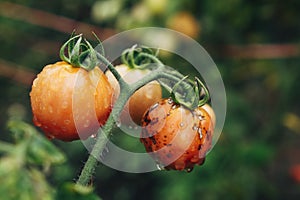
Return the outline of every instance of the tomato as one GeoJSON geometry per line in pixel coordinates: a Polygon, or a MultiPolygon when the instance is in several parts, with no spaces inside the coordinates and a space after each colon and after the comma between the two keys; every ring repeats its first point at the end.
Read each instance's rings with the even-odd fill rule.
{"type": "MultiPolygon", "coordinates": [[[[160,84],[156,81],[152,81],[141,88],[134,93],[130,98],[128,102],[125,106],[120,116],[120,122],[123,124],[130,125],[141,124],[141,120],[143,115],[149,107],[155,103],[162,98],[162,92],[160,84]]],[[[128,84],[133,83],[141,79],[152,71],[145,69],[144,70],[138,69],[131,69],[126,65],[122,64],[115,67],[115,68],[128,84]]],[[[113,76],[109,70],[106,74],[110,83],[114,89],[114,103],[118,97],[120,92],[120,88],[118,83],[114,76],[113,76]]]]}
{"type": "Polygon", "coordinates": [[[213,120],[210,114],[203,107],[199,107],[192,111],[181,105],[173,102],[171,98],[169,99],[164,99],[153,105],[145,114],[142,121],[141,141],[144,145],[146,150],[154,159],[158,164],[166,169],[183,170],[191,171],[195,165],[200,165],[204,162],[206,154],[211,148],[214,125],[212,121],[213,120]]]}
{"type": "Polygon", "coordinates": [[[96,132],[100,125],[103,125],[106,121],[111,111],[112,99],[112,88],[103,72],[97,67],[89,71],[82,68],[76,68],[64,61],[61,61],[56,63],[45,66],[41,72],[37,76],[33,83],[30,97],[34,124],[42,129],[48,138],[54,138],[65,141],[72,141],[80,138],[85,139],[96,132]]]}
{"type": "Polygon", "coordinates": [[[176,13],[175,15],[170,17],[167,21],[167,27],[174,30],[178,31],[189,36],[189,37],[196,38],[199,36],[201,29],[199,22],[197,22],[197,20],[191,13],[184,11],[182,12],[176,13]]]}

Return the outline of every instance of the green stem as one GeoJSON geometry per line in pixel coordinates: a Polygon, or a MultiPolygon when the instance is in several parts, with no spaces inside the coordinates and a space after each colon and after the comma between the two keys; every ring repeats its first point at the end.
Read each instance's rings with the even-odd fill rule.
{"type": "MultiPolygon", "coordinates": [[[[98,135],[95,144],[83,169],[76,184],[84,185],[88,185],[98,163],[97,159],[102,152],[105,146],[108,141],[111,134],[112,129],[115,123],[115,119],[118,118],[120,113],[128,100],[136,90],[148,83],[159,78],[165,78],[170,79],[174,81],[179,81],[180,79],[169,74],[164,72],[163,66],[155,70],[149,75],[141,80],[140,80],[135,83],[130,85],[126,84],[120,84],[121,89],[120,90],[120,94],[107,121],[103,127],[98,131],[98,135]]],[[[114,69],[109,64],[108,67],[114,69]]]]}
{"type": "Polygon", "coordinates": [[[119,83],[121,87],[123,85],[128,85],[117,71],[113,65],[103,56],[101,54],[97,53],[97,57],[102,63],[106,65],[111,72],[115,77],[119,83]]]}
{"type": "MultiPolygon", "coordinates": [[[[97,135],[96,142],[92,150],[86,163],[85,164],[77,181],[77,184],[85,186],[89,184],[91,178],[95,171],[98,162],[97,158],[100,156],[104,149],[106,144],[109,140],[112,130],[119,116],[129,98],[133,95],[133,93],[146,84],[154,80],[167,79],[175,82],[179,82],[184,76],[178,72],[175,72],[165,67],[161,61],[154,56],[146,53],[140,53],[140,56],[145,57],[152,60],[156,65],[157,63],[157,68],[148,75],[142,79],[132,84],[127,84],[120,75],[115,69],[113,65],[101,54],[97,54],[97,58],[103,63],[107,66],[112,73],[119,82],[120,86],[120,93],[118,98],[114,105],[111,113],[107,121],[103,127],[99,130],[97,135]]],[[[182,81],[182,86],[191,86],[186,82],[182,81]]]]}

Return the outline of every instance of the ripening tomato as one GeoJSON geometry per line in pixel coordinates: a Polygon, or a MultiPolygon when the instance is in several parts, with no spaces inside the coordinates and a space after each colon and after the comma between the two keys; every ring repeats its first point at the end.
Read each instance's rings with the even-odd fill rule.
{"type": "Polygon", "coordinates": [[[200,165],[204,162],[206,154],[210,149],[212,144],[212,139],[214,126],[211,115],[203,107],[199,107],[192,111],[181,105],[173,102],[171,98],[169,99],[164,99],[153,105],[144,115],[142,124],[141,141],[144,145],[146,149],[158,164],[166,169],[183,170],[191,171],[195,165],[200,165]]]}
{"type": "MultiPolygon", "coordinates": [[[[128,102],[125,106],[120,116],[120,122],[123,124],[130,125],[141,124],[141,120],[143,115],[148,108],[160,99],[162,98],[162,92],[160,84],[156,81],[152,81],[141,88],[134,93],[130,98],[128,102]]],[[[131,69],[126,65],[122,64],[115,67],[115,68],[127,83],[131,84],[141,79],[151,72],[150,70],[131,69]]],[[[110,71],[107,71],[106,74],[111,85],[114,89],[114,98],[113,102],[115,102],[118,97],[120,92],[120,88],[118,83],[114,76],[112,75],[110,71]]]]}
{"type": "Polygon", "coordinates": [[[167,21],[167,27],[174,30],[178,31],[189,36],[190,37],[194,38],[198,38],[201,30],[201,28],[200,24],[197,20],[191,13],[184,11],[182,12],[176,13],[176,14],[170,17],[167,21]]]}
{"type": "Polygon", "coordinates": [[[41,72],[37,76],[33,83],[30,97],[34,124],[42,129],[45,133],[47,137],[59,139],[65,141],[72,141],[80,138],[85,139],[96,132],[100,125],[103,125],[106,121],[111,111],[112,99],[112,88],[103,72],[97,67],[89,71],[82,68],[76,68],[64,61],[62,61],[45,66],[41,72]]]}

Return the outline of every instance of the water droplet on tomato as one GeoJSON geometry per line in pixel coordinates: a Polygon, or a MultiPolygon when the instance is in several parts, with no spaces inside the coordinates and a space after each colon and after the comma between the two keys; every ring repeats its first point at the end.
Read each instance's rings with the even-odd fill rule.
{"type": "Polygon", "coordinates": [[[68,107],[68,102],[67,101],[63,101],[62,104],[62,108],[65,109],[68,107]]]}
{"type": "Polygon", "coordinates": [[[50,107],[48,109],[49,113],[53,113],[53,109],[52,106],[48,106],[50,107]]]}
{"type": "Polygon", "coordinates": [[[194,131],[198,130],[198,126],[195,124],[193,127],[193,129],[194,131]]]}
{"type": "Polygon", "coordinates": [[[46,137],[50,140],[54,139],[55,137],[51,134],[47,134],[46,137]]]}
{"type": "Polygon", "coordinates": [[[204,116],[200,115],[198,117],[200,121],[204,120],[204,116]]]}
{"type": "Polygon", "coordinates": [[[83,126],[86,128],[89,127],[90,123],[90,120],[86,120],[83,126]]]}
{"type": "Polygon", "coordinates": [[[155,104],[151,106],[150,110],[152,110],[159,106],[158,102],[157,104],[156,102],[155,104]]]}
{"type": "Polygon", "coordinates": [[[89,103],[87,103],[87,108],[91,108],[91,104],[89,103]]]}
{"type": "Polygon", "coordinates": [[[164,170],[165,169],[164,166],[158,163],[157,162],[156,166],[158,170],[164,170]]]}
{"type": "Polygon", "coordinates": [[[150,89],[146,94],[145,97],[148,99],[152,99],[153,98],[153,94],[150,89]]]}
{"type": "Polygon", "coordinates": [[[200,128],[198,128],[198,131],[200,139],[202,139],[203,138],[202,129],[200,128]]]}
{"type": "Polygon", "coordinates": [[[42,125],[37,119],[34,115],[33,119],[34,125],[38,127],[41,127],[42,125]]]}
{"type": "Polygon", "coordinates": [[[169,98],[168,101],[169,104],[173,104],[173,102],[172,98],[169,98]]]}
{"type": "Polygon", "coordinates": [[[173,110],[177,108],[176,104],[175,106],[174,104],[172,107],[173,110]]]}
{"type": "Polygon", "coordinates": [[[193,171],[193,167],[189,167],[191,168],[187,168],[186,171],[188,173],[192,172],[193,171]]]}
{"type": "Polygon", "coordinates": [[[97,137],[97,133],[93,134],[90,136],[90,137],[94,139],[97,137]]]}

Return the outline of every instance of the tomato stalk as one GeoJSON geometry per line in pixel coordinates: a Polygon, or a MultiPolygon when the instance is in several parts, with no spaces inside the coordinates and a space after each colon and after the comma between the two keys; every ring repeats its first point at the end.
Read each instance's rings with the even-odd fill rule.
{"type": "MultiPolygon", "coordinates": [[[[176,83],[184,88],[188,88],[191,90],[187,92],[187,96],[191,95],[191,91],[194,92],[199,90],[199,87],[204,88],[207,98],[201,100],[201,104],[209,99],[208,92],[203,83],[199,79],[195,79],[198,83],[195,90],[190,82],[186,81],[182,81],[183,75],[176,71],[168,68],[148,49],[139,49],[135,46],[130,49],[125,51],[122,56],[122,60],[126,63],[132,67],[139,68],[148,68],[148,67],[152,69],[152,73],[142,79],[135,82],[136,83],[130,84],[126,83],[121,76],[110,62],[105,58],[103,54],[97,53],[96,56],[99,62],[105,64],[119,82],[120,88],[120,92],[119,96],[114,105],[112,111],[109,116],[104,126],[98,130],[96,141],[88,158],[85,164],[77,181],[77,184],[82,185],[88,185],[98,163],[97,159],[104,149],[111,135],[112,130],[116,122],[115,119],[119,119],[118,118],[128,100],[134,93],[136,91],[143,86],[152,81],[157,80],[169,91],[171,91],[168,82],[169,81],[176,83]]],[[[193,99],[191,104],[184,104],[188,107],[194,105],[195,98],[193,99]]],[[[181,103],[183,99],[178,99],[179,103],[181,103]]]]}

